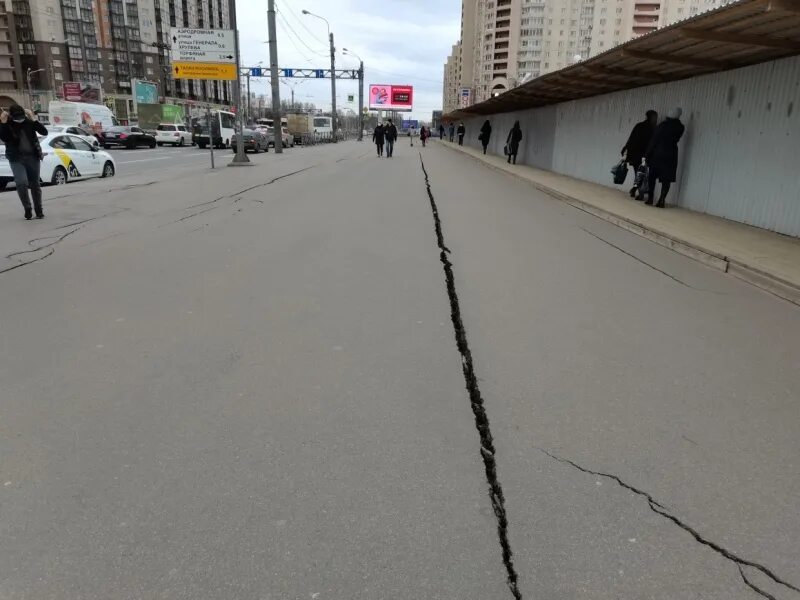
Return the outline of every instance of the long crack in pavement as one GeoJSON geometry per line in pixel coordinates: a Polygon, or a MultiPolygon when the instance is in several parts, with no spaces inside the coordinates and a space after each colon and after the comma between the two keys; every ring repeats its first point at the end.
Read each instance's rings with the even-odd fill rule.
{"type": "Polygon", "coordinates": [[[699,543],[710,548],[728,560],[735,563],[745,584],[756,592],[768,599],[775,600],[773,596],[750,581],[746,576],[742,567],[751,567],[761,572],[774,582],[793,591],[800,593],[799,588],[776,575],[773,571],[761,564],[741,557],[703,536],[696,530],[671,513],[663,504],[658,502],[649,494],[625,482],[615,475],[586,468],[571,460],[556,455],[542,448],[536,448],[547,456],[559,462],[569,465],[582,472],[609,479],[628,490],[647,499],[650,509],[657,514],[669,520],[688,533],[699,543]]]}
{"type": "Polygon", "coordinates": [[[497,530],[503,561],[507,574],[507,583],[515,600],[521,600],[522,596],[518,586],[518,576],[513,561],[513,554],[508,535],[508,522],[503,491],[498,475],[495,456],[496,452],[488,418],[476,375],[464,324],[461,316],[459,300],[456,288],[452,263],[447,256],[452,253],[445,245],[440,215],[431,187],[429,177],[420,152],[420,160],[433,217],[437,242],[444,271],[456,343],[462,362],[462,370],[480,440],[480,450],[489,487],[489,495],[497,522],[497,530]]]}

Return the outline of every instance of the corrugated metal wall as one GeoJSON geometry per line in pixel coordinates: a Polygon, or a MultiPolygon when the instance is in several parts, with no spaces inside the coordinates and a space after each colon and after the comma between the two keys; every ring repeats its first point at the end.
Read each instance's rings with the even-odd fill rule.
{"type": "MultiPolygon", "coordinates": [[[[612,187],[610,171],[633,125],[644,117],[645,110],[654,109],[664,116],[674,106],[682,106],[686,132],[680,144],[678,180],[670,193],[670,201],[687,208],[795,236],[800,236],[800,56],[681,81],[650,86],[542,108],[489,116],[493,129],[490,151],[500,154],[513,121],[520,120],[524,137],[518,161],[612,187]]],[[[479,147],[477,136],[485,116],[467,121],[467,143],[479,147]]]]}

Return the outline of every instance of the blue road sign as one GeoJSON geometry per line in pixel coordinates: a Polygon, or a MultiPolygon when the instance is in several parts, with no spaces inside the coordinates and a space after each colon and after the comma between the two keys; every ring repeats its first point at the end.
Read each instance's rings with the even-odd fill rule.
{"type": "Polygon", "coordinates": [[[250,69],[250,73],[252,77],[261,77],[262,75],[262,68],[260,67],[254,67],[250,69]]]}
{"type": "Polygon", "coordinates": [[[316,69],[315,72],[315,77],[318,78],[324,78],[324,70],[320,69],[316,69]]]}
{"type": "Polygon", "coordinates": [[[283,70],[282,68],[283,76],[286,77],[293,77],[293,69],[289,68],[284,68],[283,70]]]}

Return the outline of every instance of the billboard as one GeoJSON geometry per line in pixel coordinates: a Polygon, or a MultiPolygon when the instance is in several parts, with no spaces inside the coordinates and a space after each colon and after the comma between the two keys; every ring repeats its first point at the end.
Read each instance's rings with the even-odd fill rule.
{"type": "Polygon", "coordinates": [[[102,103],[102,91],[98,84],[78,82],[66,82],[62,84],[62,91],[63,99],[67,101],[90,103],[102,103]]]}
{"type": "Polygon", "coordinates": [[[459,96],[460,96],[460,107],[464,108],[468,107],[472,105],[472,90],[469,88],[461,88],[459,96]]]}
{"type": "Polygon", "coordinates": [[[400,111],[412,111],[413,99],[413,86],[409,85],[370,84],[369,88],[369,110],[400,111]]]}
{"type": "Polygon", "coordinates": [[[143,80],[135,79],[133,80],[134,100],[135,104],[158,104],[158,92],[157,85],[153,83],[143,80]]]}

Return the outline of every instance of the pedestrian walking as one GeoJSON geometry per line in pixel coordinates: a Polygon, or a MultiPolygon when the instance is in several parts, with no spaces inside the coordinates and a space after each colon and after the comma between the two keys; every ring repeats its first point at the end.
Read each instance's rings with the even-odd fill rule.
{"type": "Polygon", "coordinates": [[[440,124],[438,129],[440,138],[440,140],[443,140],[444,135],[445,131],[443,124],[440,124]]]}
{"type": "Polygon", "coordinates": [[[483,154],[486,154],[491,134],[492,128],[489,120],[487,119],[482,126],[480,132],[479,139],[481,142],[483,149],[483,154]]]}
{"type": "Polygon", "coordinates": [[[385,133],[383,125],[379,122],[374,130],[372,140],[376,144],[377,152],[377,156],[382,158],[384,147],[385,133]]]}
{"type": "Polygon", "coordinates": [[[410,146],[413,147],[413,140],[416,135],[416,129],[417,128],[413,127],[409,130],[410,146]]]}
{"type": "Polygon", "coordinates": [[[463,146],[463,141],[465,134],[465,127],[462,121],[460,123],[457,129],[458,139],[458,144],[459,146],[463,146]]]}
{"type": "Polygon", "coordinates": [[[430,130],[423,125],[420,130],[420,139],[423,147],[427,146],[426,145],[426,141],[430,136],[430,130]]]}
{"type": "Polygon", "coordinates": [[[520,142],[522,139],[522,133],[519,120],[514,123],[514,124],[507,137],[506,144],[506,153],[508,157],[507,162],[510,163],[516,164],[516,160],[520,142]]]}
{"type": "Polygon", "coordinates": [[[632,167],[634,174],[634,185],[629,192],[630,196],[634,197],[638,200],[642,200],[647,190],[643,189],[639,189],[636,183],[636,176],[642,166],[642,161],[648,148],[653,136],[657,125],[658,113],[653,110],[646,111],[646,119],[636,124],[632,130],[626,143],[622,149],[621,153],[625,158],[627,163],[632,167]]]}
{"type": "Polygon", "coordinates": [[[449,141],[452,142],[454,141],[455,127],[454,123],[451,122],[449,125],[449,141]]]}
{"type": "Polygon", "coordinates": [[[678,143],[686,129],[680,119],[683,111],[679,106],[672,110],[664,121],[658,125],[646,152],[646,162],[649,169],[649,182],[648,197],[645,204],[653,205],[656,179],[661,182],[660,197],[655,207],[665,208],[665,200],[672,183],[676,181],[678,158],[678,143]]]}
{"type": "Polygon", "coordinates": [[[14,178],[17,193],[23,206],[25,219],[32,219],[34,211],[37,219],[44,218],[42,203],[42,191],[40,185],[40,171],[43,155],[37,134],[44,136],[48,134],[47,130],[37,119],[33,112],[18,105],[11,105],[8,111],[0,112],[0,139],[5,143],[7,159],[14,178]]]}
{"type": "Polygon", "coordinates": [[[398,137],[398,131],[396,127],[393,123],[391,119],[389,119],[384,129],[386,148],[386,154],[387,158],[393,157],[394,144],[398,137]]]}

